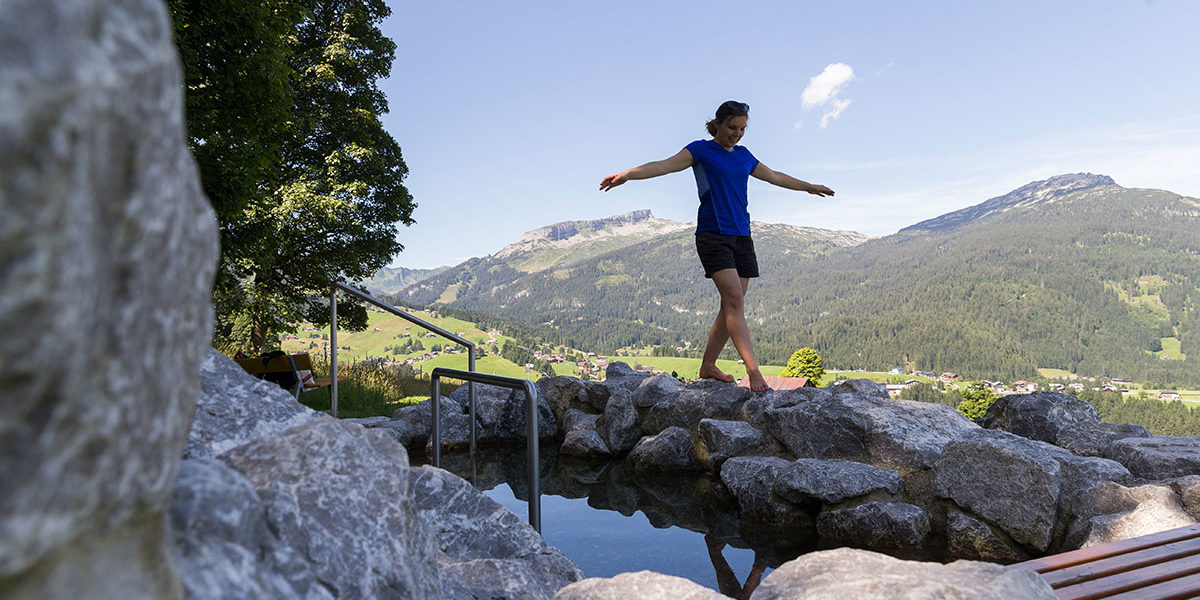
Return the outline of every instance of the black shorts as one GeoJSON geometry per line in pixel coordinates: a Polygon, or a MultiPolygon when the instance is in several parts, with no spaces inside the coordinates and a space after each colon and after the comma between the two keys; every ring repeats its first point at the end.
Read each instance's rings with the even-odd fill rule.
{"type": "Polygon", "coordinates": [[[752,238],[748,236],[727,235],[714,232],[697,232],[695,236],[697,253],[704,268],[706,278],[711,278],[714,272],[735,267],[740,278],[754,278],[760,276],[752,238]]]}

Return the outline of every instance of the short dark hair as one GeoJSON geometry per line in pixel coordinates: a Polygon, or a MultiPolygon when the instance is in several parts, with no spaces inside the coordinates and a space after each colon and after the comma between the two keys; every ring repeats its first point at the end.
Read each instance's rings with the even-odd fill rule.
{"type": "Polygon", "coordinates": [[[715,136],[718,126],[728,118],[740,116],[748,116],[749,106],[745,103],[733,100],[728,100],[720,105],[717,109],[714,118],[706,123],[706,128],[709,134],[715,136]]]}

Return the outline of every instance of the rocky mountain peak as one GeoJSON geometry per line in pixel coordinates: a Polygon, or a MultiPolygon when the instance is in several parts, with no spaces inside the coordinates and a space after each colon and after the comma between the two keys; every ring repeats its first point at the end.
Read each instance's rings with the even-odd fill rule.
{"type": "Polygon", "coordinates": [[[1073,173],[1060,175],[1030,183],[1004,195],[992,198],[982,203],[921,222],[901,230],[901,232],[942,230],[954,228],[992,214],[1015,208],[1023,208],[1054,201],[1066,195],[1088,189],[1118,185],[1110,176],[1087,173],[1073,173]]]}
{"type": "Polygon", "coordinates": [[[627,236],[650,232],[660,233],[689,226],[688,225],[654,217],[650,209],[642,209],[619,215],[594,220],[566,221],[542,227],[526,232],[519,241],[509,245],[494,255],[497,258],[506,258],[518,254],[546,248],[560,248],[605,237],[627,236]]]}

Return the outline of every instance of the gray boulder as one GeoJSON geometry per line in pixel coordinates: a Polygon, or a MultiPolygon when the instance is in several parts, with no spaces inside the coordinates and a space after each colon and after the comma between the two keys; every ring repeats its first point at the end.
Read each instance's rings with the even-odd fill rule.
{"type": "Polygon", "coordinates": [[[1117,440],[1129,438],[1146,438],[1151,437],[1151,433],[1144,427],[1132,424],[1115,424],[1103,422],[1099,422],[1086,427],[1060,432],[1056,444],[1076,454],[1084,456],[1105,456],[1108,446],[1117,440]]]}
{"type": "Polygon", "coordinates": [[[720,480],[739,504],[742,517],[769,523],[802,525],[809,522],[805,514],[796,507],[775,496],[773,492],[773,488],[781,473],[790,465],[789,461],[775,457],[734,457],[725,461],[720,470],[720,480]]]}
{"type": "Polygon", "coordinates": [[[1052,539],[1062,481],[1062,468],[1037,443],[1002,431],[979,429],[946,445],[944,452],[934,471],[933,490],[937,496],[950,499],[965,509],[1002,529],[1016,541],[1040,551],[1046,550],[1052,539]]]}
{"type": "Polygon", "coordinates": [[[829,460],[801,458],[795,461],[782,471],[774,486],[775,493],[792,503],[801,504],[817,501],[827,504],[836,504],[849,499],[875,495],[893,498],[901,491],[901,477],[897,471],[849,461],[835,459],[829,460]]]}
{"type": "MultiPolygon", "coordinates": [[[[482,443],[510,443],[527,439],[527,398],[524,391],[495,386],[475,384],[476,420],[478,441],[482,443]]],[[[537,399],[538,433],[540,439],[552,437],[558,434],[558,419],[546,399],[539,394],[537,399]]],[[[462,385],[451,394],[450,399],[460,405],[463,413],[469,413],[469,391],[467,385],[462,385]]]]}
{"type": "Polygon", "coordinates": [[[555,418],[555,422],[561,422],[566,412],[571,408],[595,414],[603,410],[611,393],[609,388],[599,383],[586,382],[576,378],[567,376],[557,376],[540,379],[536,384],[540,398],[544,400],[555,418]]]}
{"type": "Polygon", "coordinates": [[[1089,518],[1082,514],[1072,525],[1067,535],[1066,547],[1088,547],[1150,534],[1194,524],[1198,521],[1184,509],[1179,496],[1170,485],[1145,485],[1127,488],[1113,482],[1088,490],[1087,500],[1078,504],[1087,504],[1096,515],[1089,518]]]}
{"type": "Polygon", "coordinates": [[[578,430],[587,430],[596,431],[599,415],[588,413],[573,408],[567,410],[562,419],[563,431],[566,434],[578,430]]]}
{"type": "Polygon", "coordinates": [[[642,421],[642,429],[644,434],[655,434],[669,427],[676,426],[692,431],[696,430],[700,421],[705,418],[718,419],[728,419],[734,417],[743,403],[752,395],[749,389],[712,379],[702,379],[685,387],[683,392],[662,399],[647,410],[642,421]]]}
{"type": "Polygon", "coordinates": [[[697,471],[702,469],[691,435],[688,431],[678,427],[671,427],[654,436],[648,436],[640,440],[629,454],[629,460],[635,469],[641,471],[697,471]]]}
{"type": "Polygon", "coordinates": [[[1011,563],[1029,559],[1030,555],[985,522],[952,508],[947,514],[945,529],[947,552],[953,557],[1004,563],[1011,563]]]}
{"type": "Polygon", "coordinates": [[[762,432],[745,422],[714,419],[704,419],[699,422],[698,431],[705,445],[708,455],[707,463],[710,470],[718,472],[722,463],[729,458],[760,447],[767,441],[762,432]]]}
{"type": "Polygon", "coordinates": [[[171,506],[170,521],[173,540],[172,558],[180,574],[184,589],[190,598],[300,598],[313,600],[334,598],[329,589],[325,587],[301,551],[282,542],[269,525],[266,508],[252,484],[240,473],[217,459],[194,459],[182,461],[171,506]]]}
{"type": "Polygon", "coordinates": [[[634,370],[627,364],[623,362],[612,362],[606,368],[606,375],[602,386],[613,393],[620,389],[633,393],[642,382],[651,376],[651,374],[638,372],[634,370]]]}
{"type": "Polygon", "coordinates": [[[184,451],[184,458],[214,457],[257,438],[277,435],[290,428],[316,418],[319,414],[295,400],[293,395],[276,384],[253,377],[231,359],[210,348],[200,365],[200,392],[196,398],[195,413],[184,451]]]}
{"type": "Polygon", "coordinates": [[[1146,479],[1166,479],[1200,474],[1200,436],[1155,436],[1150,438],[1128,438],[1115,441],[1107,449],[1106,456],[1126,466],[1134,476],[1146,479]]]}
{"type": "Polygon", "coordinates": [[[598,430],[611,450],[614,454],[624,454],[630,451],[642,437],[641,428],[633,401],[632,394],[625,390],[619,388],[611,396],[597,425],[598,430]]]}
{"type": "Polygon", "coordinates": [[[1175,491],[1180,495],[1182,506],[1187,513],[1195,519],[1200,520],[1200,474],[1181,478],[1172,483],[1175,491]]]}
{"type": "Polygon", "coordinates": [[[946,598],[981,600],[1057,600],[1054,590],[1033,570],[1009,569],[997,564],[961,560],[948,564],[902,560],[869,551],[842,548],[806,554],[781,566],[767,576],[753,594],[753,600],[792,600],[800,598],[875,600],[946,598]]]}
{"type": "Polygon", "coordinates": [[[580,569],[557,549],[546,545],[544,539],[521,518],[481,493],[463,479],[430,465],[410,469],[413,500],[421,520],[435,533],[444,582],[451,589],[467,590],[476,598],[550,598],[559,588],[583,578],[580,569]]]}
{"type": "Polygon", "coordinates": [[[622,573],[610,578],[589,578],[572,584],[563,588],[554,596],[554,600],[729,600],[726,596],[684,578],[646,571],[622,573]]]}
{"type": "Polygon", "coordinates": [[[268,527],[279,535],[280,542],[304,557],[314,575],[336,597],[436,598],[440,592],[432,538],[410,495],[407,453],[386,434],[325,418],[302,424],[276,437],[257,440],[226,452],[222,458],[247,478],[263,502],[268,527]]]}
{"type": "Polygon", "coordinates": [[[0,243],[0,385],[6,398],[0,428],[0,588],[11,598],[82,598],[169,597],[180,589],[168,557],[164,522],[196,395],[198,366],[206,354],[212,322],[210,294],[218,251],[215,219],[200,185],[183,129],[183,83],[170,20],[162,1],[130,0],[118,4],[54,0],[12,0],[0,3],[0,243]]]}
{"type": "Polygon", "coordinates": [[[870,396],[885,400],[890,398],[884,386],[878,383],[868,379],[851,379],[847,380],[838,381],[828,388],[834,395],[849,394],[870,396]]]}
{"type": "Polygon", "coordinates": [[[877,548],[919,548],[930,532],[930,520],[925,511],[915,505],[893,502],[869,502],[856,506],[821,512],[817,518],[817,530],[821,538],[854,545],[877,548]]]}
{"type": "Polygon", "coordinates": [[[646,378],[640,381],[638,385],[632,392],[633,405],[638,409],[648,409],[664,401],[674,398],[683,393],[685,386],[676,379],[668,374],[663,373],[646,378]]]}
{"type": "Polygon", "coordinates": [[[560,453],[565,455],[591,459],[609,457],[612,453],[600,435],[592,429],[575,429],[567,433],[561,446],[560,453]]]}
{"type": "Polygon", "coordinates": [[[1142,427],[1134,425],[1116,425],[1101,422],[1096,409],[1087,402],[1066,394],[1054,392],[1035,392],[1030,394],[1004,396],[995,401],[981,421],[981,425],[990,429],[999,429],[1028,438],[1061,446],[1075,453],[1088,456],[1103,456],[1105,448],[1113,441],[1128,437],[1149,437],[1149,432],[1142,427]]]}
{"type": "MultiPolygon", "coordinates": [[[[393,437],[399,439],[408,449],[420,449],[423,445],[426,452],[430,452],[432,448],[431,432],[432,422],[432,405],[430,399],[418,403],[400,408],[393,412],[393,421],[399,422],[388,427],[393,437]]],[[[460,449],[469,447],[470,439],[470,419],[460,404],[445,397],[441,397],[439,403],[440,434],[443,449],[460,449]]]]}
{"type": "Polygon", "coordinates": [[[947,443],[979,427],[950,407],[938,404],[895,400],[850,393],[834,394],[829,400],[813,400],[785,408],[765,410],[762,418],[766,431],[780,441],[795,457],[816,458],[843,458],[880,465],[914,468],[931,468],[937,461],[947,443]]]}

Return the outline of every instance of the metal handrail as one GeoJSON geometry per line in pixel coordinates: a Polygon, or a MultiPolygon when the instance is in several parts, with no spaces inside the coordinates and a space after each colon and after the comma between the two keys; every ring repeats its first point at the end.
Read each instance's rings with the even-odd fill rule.
{"type": "MultiPolygon", "coordinates": [[[[526,399],[527,470],[529,494],[529,522],[540,535],[541,531],[540,500],[538,415],[537,411],[538,397],[537,390],[532,381],[484,373],[472,372],[442,367],[437,367],[432,370],[431,397],[432,412],[431,432],[434,466],[441,468],[440,399],[440,377],[445,377],[525,391],[526,399]]],[[[469,400],[469,408],[472,456],[475,445],[475,403],[473,394],[469,400]]]]}
{"type": "MultiPolygon", "coordinates": [[[[369,294],[340,283],[335,283],[330,292],[331,319],[330,328],[331,368],[331,412],[333,417],[338,417],[337,386],[337,292],[340,290],[367,302],[375,305],[390,313],[405,319],[434,333],[468,348],[468,370],[474,374],[476,370],[475,357],[476,343],[445,330],[375,298],[369,294]]],[[[470,452],[473,457],[476,449],[475,444],[476,435],[475,423],[473,419],[470,424],[471,438],[470,452]]],[[[475,404],[474,381],[468,384],[469,400],[471,407],[475,404]]]]}

